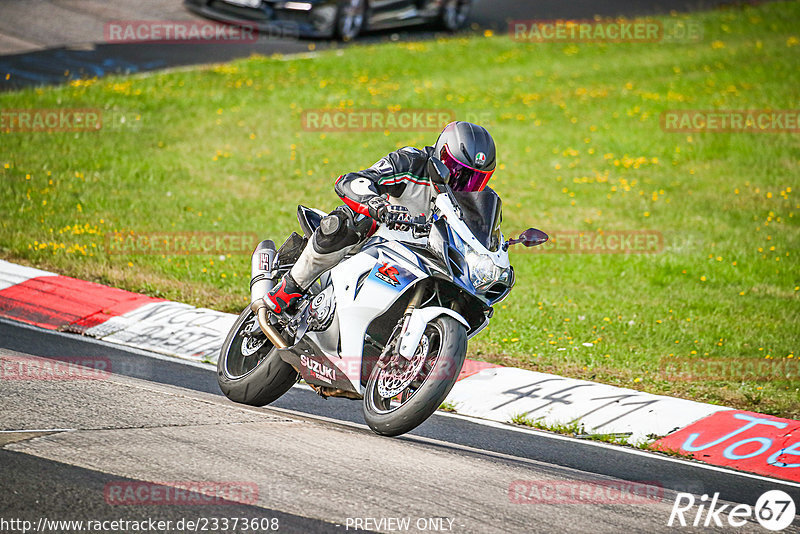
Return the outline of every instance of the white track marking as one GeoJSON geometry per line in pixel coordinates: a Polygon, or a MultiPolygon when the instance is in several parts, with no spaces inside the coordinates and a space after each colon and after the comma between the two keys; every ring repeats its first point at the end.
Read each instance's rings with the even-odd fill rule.
{"type": "Polygon", "coordinates": [[[0,434],[19,433],[31,433],[54,432],[68,432],[75,431],[78,429],[62,428],[54,428],[50,429],[31,429],[9,430],[0,430],[0,434]]]}

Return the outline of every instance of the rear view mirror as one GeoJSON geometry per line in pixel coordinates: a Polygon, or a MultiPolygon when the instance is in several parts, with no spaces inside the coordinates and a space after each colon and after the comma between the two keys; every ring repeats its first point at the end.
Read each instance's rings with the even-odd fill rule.
{"type": "Polygon", "coordinates": [[[449,184],[450,176],[450,172],[446,165],[441,160],[434,156],[429,158],[427,166],[428,174],[433,184],[438,185],[445,185],[449,184]]]}
{"type": "Polygon", "coordinates": [[[521,243],[527,247],[532,247],[540,245],[548,241],[549,237],[548,235],[540,230],[534,228],[530,228],[518,236],[519,238],[508,240],[505,245],[506,250],[509,246],[521,243]]]}

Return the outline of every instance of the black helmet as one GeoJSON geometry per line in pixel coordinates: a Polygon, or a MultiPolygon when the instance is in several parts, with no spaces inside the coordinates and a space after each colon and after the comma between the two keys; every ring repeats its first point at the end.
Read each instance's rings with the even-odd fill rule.
{"type": "Polygon", "coordinates": [[[447,166],[451,173],[450,186],[455,191],[473,192],[483,190],[495,170],[496,162],[496,155],[495,144],[491,136],[485,128],[468,122],[458,121],[447,125],[439,136],[435,146],[435,155],[447,166]]]}

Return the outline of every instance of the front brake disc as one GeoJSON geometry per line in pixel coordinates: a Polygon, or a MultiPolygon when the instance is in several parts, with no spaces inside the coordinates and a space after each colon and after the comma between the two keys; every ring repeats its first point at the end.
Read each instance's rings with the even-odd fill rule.
{"type": "Polygon", "coordinates": [[[385,399],[395,397],[403,391],[414,381],[422,367],[427,357],[430,343],[427,336],[423,336],[411,360],[407,361],[401,357],[399,365],[390,363],[386,368],[380,370],[376,383],[377,389],[380,396],[385,399]]]}

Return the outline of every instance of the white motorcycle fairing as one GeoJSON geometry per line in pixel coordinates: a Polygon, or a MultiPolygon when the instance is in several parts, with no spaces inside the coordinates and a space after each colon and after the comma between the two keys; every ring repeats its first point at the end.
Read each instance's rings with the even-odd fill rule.
{"type": "MultiPolygon", "coordinates": [[[[332,287],[335,315],[329,327],[319,331],[305,331],[293,346],[280,350],[281,358],[297,368],[303,378],[311,384],[354,392],[360,395],[363,391],[362,381],[366,378],[363,362],[365,337],[370,324],[388,310],[398,299],[418,282],[428,276],[413,252],[395,240],[399,237],[410,242],[408,233],[385,230],[375,233],[376,244],[367,244],[355,255],[343,261],[330,271],[330,284],[323,292],[332,287]]],[[[439,307],[428,307],[415,310],[402,340],[403,353],[413,352],[420,341],[427,323],[439,315],[449,315],[469,328],[469,324],[462,316],[450,309],[439,307]]]]}

